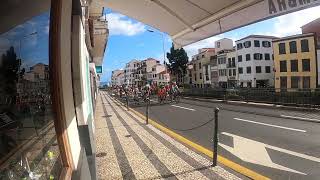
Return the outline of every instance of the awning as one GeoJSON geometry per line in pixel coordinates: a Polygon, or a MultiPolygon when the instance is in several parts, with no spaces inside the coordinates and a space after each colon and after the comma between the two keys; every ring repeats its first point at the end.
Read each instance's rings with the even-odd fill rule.
{"type": "Polygon", "coordinates": [[[176,46],[181,47],[215,35],[266,19],[295,11],[310,7],[319,5],[320,1],[314,0],[105,0],[106,7],[135,19],[169,34],[172,38],[176,46]]]}

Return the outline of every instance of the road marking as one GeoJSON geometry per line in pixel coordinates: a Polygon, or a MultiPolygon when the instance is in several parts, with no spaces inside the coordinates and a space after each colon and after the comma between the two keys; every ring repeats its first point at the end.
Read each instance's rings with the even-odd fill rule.
{"type": "Polygon", "coordinates": [[[306,120],[315,121],[319,121],[320,123],[320,120],[318,119],[307,118],[303,117],[293,116],[281,115],[281,117],[291,118],[296,119],[306,120]]]}
{"type": "Polygon", "coordinates": [[[258,124],[267,126],[279,128],[293,131],[301,132],[306,133],[307,131],[305,130],[292,128],[281,126],[275,125],[264,123],[254,121],[237,118],[234,118],[235,120],[247,122],[258,124]]]}
{"type": "Polygon", "coordinates": [[[195,109],[188,108],[180,106],[175,105],[171,105],[171,106],[179,108],[188,110],[193,111],[195,111],[195,109]]]}
{"type": "MultiPolygon", "coordinates": [[[[157,123],[153,120],[149,118],[149,123],[160,130],[173,138],[178,141],[189,146],[211,158],[213,158],[213,152],[210,150],[180,135],[161,125],[157,123]]],[[[218,155],[218,162],[219,162],[224,165],[252,179],[266,180],[270,180],[270,178],[264,176],[256,172],[238,164],[222,156],[218,155]]],[[[129,107],[130,111],[131,111],[142,119],[143,119],[147,118],[139,112],[129,107]]],[[[120,102],[121,105],[124,106],[124,104],[120,102]]]]}
{"type": "Polygon", "coordinates": [[[149,100],[152,102],[158,102],[158,101],[151,99],[149,100]]]}
{"type": "MultiPolygon", "coordinates": [[[[310,156],[280,148],[249,139],[226,132],[222,132],[223,135],[229,136],[233,138],[233,147],[228,146],[221,143],[219,145],[242,160],[243,161],[260,165],[285,171],[291,172],[299,174],[306,175],[305,173],[289,168],[273,162],[268,153],[266,149],[267,148],[273,149],[278,151],[292,155],[310,160],[310,156]]],[[[316,159],[318,158],[312,157],[312,159],[316,159]]]]}

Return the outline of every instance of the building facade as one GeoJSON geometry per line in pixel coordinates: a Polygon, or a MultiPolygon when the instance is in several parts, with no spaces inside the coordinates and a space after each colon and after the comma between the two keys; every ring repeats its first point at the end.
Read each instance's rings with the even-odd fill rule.
{"type": "Polygon", "coordinates": [[[315,89],[317,86],[317,54],[315,37],[315,33],[310,33],[304,34],[290,36],[279,39],[273,41],[274,54],[275,72],[275,88],[278,90],[282,89],[285,90],[308,89],[315,89]]]}
{"type": "Polygon", "coordinates": [[[135,83],[135,75],[138,68],[138,66],[140,63],[140,61],[136,60],[131,60],[130,62],[126,63],[126,65],[124,71],[124,82],[128,85],[134,85],[135,83]]]}
{"type": "Polygon", "coordinates": [[[272,58],[273,57],[272,40],[277,38],[276,37],[269,36],[255,35],[251,35],[236,41],[236,51],[238,67],[238,77],[240,87],[274,87],[274,75],[273,68],[274,64],[272,58]]]}
{"type": "Polygon", "coordinates": [[[227,87],[230,88],[234,88],[238,86],[238,79],[237,68],[236,53],[235,49],[233,49],[227,53],[226,58],[227,62],[226,68],[227,66],[227,87]]]}
{"type": "Polygon", "coordinates": [[[209,87],[211,86],[211,68],[210,59],[212,59],[215,54],[215,49],[213,48],[203,48],[198,50],[198,54],[192,56],[192,60],[188,63],[186,78],[187,76],[187,81],[186,83],[194,87],[200,88],[209,87]]]}

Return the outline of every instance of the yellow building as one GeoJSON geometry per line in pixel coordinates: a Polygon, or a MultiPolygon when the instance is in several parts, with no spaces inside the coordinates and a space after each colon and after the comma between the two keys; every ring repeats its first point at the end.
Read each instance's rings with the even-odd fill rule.
{"type": "Polygon", "coordinates": [[[282,38],[274,40],[273,41],[274,60],[275,74],[275,87],[279,92],[281,88],[287,90],[308,89],[315,89],[317,86],[317,58],[315,44],[315,36],[312,32],[307,34],[301,34],[282,38]]]}

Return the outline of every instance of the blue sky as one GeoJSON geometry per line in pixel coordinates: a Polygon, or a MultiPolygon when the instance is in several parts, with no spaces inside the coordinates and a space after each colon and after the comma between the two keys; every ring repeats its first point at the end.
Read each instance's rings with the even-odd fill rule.
{"type": "MultiPolygon", "coordinates": [[[[123,68],[125,63],[133,59],[144,59],[150,57],[158,59],[162,61],[163,57],[162,42],[162,36],[158,33],[161,33],[150,27],[118,13],[107,10],[105,13],[109,22],[110,35],[108,41],[108,45],[105,53],[103,66],[104,70],[102,81],[105,82],[110,80],[111,72],[113,70],[123,68]],[[151,29],[156,31],[156,33],[151,33],[146,30],[151,29]]],[[[214,41],[215,41],[221,38],[229,38],[236,40],[251,34],[270,35],[281,37],[301,33],[300,27],[305,24],[319,17],[320,6],[311,8],[286,15],[274,18],[261,22],[238,29],[216,36],[198,42],[184,47],[188,54],[189,58],[197,52],[197,49],[207,47],[214,47],[214,41]]],[[[165,34],[165,48],[167,52],[171,46],[171,40],[169,36],[165,34]]]]}

